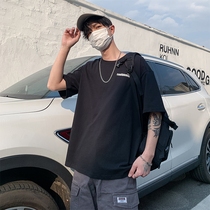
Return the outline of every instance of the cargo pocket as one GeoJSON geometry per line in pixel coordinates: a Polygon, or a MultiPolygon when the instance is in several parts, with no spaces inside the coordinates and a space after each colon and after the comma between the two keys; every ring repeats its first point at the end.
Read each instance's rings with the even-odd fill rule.
{"type": "Polygon", "coordinates": [[[79,204],[79,195],[78,197],[80,189],[80,188],[76,183],[72,182],[71,191],[71,199],[70,206],[71,210],[77,210],[77,208],[79,204]]]}
{"type": "Polygon", "coordinates": [[[137,191],[133,191],[135,192],[127,193],[115,193],[113,194],[113,198],[114,206],[119,208],[120,209],[138,209],[139,200],[137,191]]]}

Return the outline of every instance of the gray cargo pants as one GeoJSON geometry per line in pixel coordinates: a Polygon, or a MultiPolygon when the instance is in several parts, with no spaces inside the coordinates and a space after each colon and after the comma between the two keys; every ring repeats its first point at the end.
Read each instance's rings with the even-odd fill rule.
{"type": "Polygon", "coordinates": [[[92,179],[76,171],[75,170],[72,183],[71,192],[71,197],[70,210],[138,210],[138,206],[139,202],[138,194],[136,188],[136,180],[131,178],[127,177],[121,179],[109,180],[104,180],[92,179]]]}

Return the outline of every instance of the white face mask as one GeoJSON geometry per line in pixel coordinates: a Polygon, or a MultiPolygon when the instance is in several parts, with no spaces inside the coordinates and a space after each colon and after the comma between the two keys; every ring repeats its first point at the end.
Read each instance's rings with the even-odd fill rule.
{"type": "Polygon", "coordinates": [[[89,38],[90,43],[92,47],[100,51],[102,51],[108,48],[113,38],[113,36],[110,37],[108,33],[108,32],[107,28],[103,28],[92,32],[89,38]]]}

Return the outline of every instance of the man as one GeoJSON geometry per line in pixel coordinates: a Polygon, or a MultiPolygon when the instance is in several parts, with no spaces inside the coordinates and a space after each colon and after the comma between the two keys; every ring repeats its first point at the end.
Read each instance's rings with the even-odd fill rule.
{"type": "Polygon", "coordinates": [[[142,112],[143,116],[148,122],[148,135],[145,149],[141,156],[137,156],[138,148],[140,142],[139,123],[138,111],[134,101],[134,95],[131,87],[130,76],[124,63],[123,63],[129,55],[120,51],[115,44],[113,36],[115,31],[115,27],[107,17],[100,10],[89,14],[84,14],[80,16],[77,22],[77,28],[66,29],[63,35],[61,47],[60,51],[52,68],[48,83],[48,89],[55,91],[60,91],[60,95],[64,98],[69,97],[78,93],[78,98],[66,161],[66,165],[74,169],[74,174],[71,192],[71,210],[100,210],[133,209],[137,210],[139,201],[136,186],[136,178],[140,176],[144,177],[149,174],[154,155],[160,129],[162,115],[161,113],[165,112],[161,97],[152,71],[141,56],[135,56],[135,68],[142,84],[143,98],[143,108],[142,112]],[[63,75],[63,67],[70,49],[79,41],[81,33],[82,30],[84,37],[90,41],[90,44],[101,52],[102,58],[89,62],[74,72],[67,75],[63,75]]]}

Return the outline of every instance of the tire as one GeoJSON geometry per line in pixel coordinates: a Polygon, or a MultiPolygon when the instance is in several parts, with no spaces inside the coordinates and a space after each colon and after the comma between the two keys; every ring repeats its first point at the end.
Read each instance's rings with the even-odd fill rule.
{"type": "Polygon", "coordinates": [[[42,188],[33,182],[29,181],[14,181],[16,182],[12,182],[2,185],[4,186],[0,186],[0,210],[52,210],[59,210],[58,206],[48,192],[47,192],[42,188]]]}
{"type": "Polygon", "coordinates": [[[210,184],[210,129],[208,129],[205,136],[204,137],[201,149],[200,158],[200,163],[198,167],[191,172],[193,173],[191,173],[193,177],[194,178],[198,180],[203,182],[208,183],[210,184]]]}

